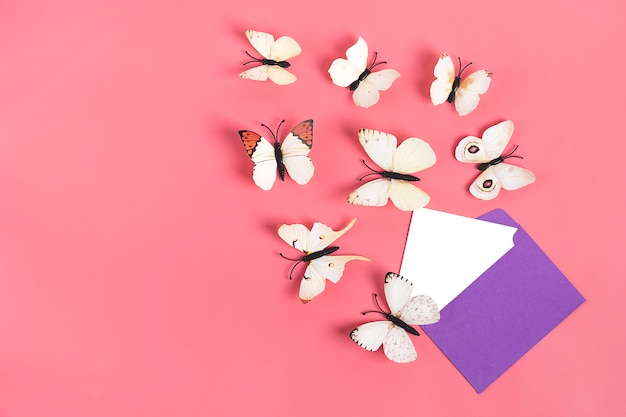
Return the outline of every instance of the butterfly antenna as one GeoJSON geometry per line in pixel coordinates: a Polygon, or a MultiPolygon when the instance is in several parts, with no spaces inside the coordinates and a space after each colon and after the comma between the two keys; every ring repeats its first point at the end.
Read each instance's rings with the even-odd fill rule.
{"type": "Polygon", "coordinates": [[[366,311],[361,313],[364,315],[365,315],[369,313],[377,313],[385,315],[388,314],[383,310],[378,302],[377,295],[378,294],[374,293],[374,299],[375,303],[379,310],[372,310],[366,311]]]}
{"type": "Polygon", "coordinates": [[[519,145],[516,145],[514,149],[506,155],[501,158],[505,159],[513,157],[521,159],[523,159],[523,156],[513,155],[516,150],[518,149],[519,145]]]}
{"type": "Polygon", "coordinates": [[[366,167],[372,171],[371,173],[366,174],[358,179],[361,181],[368,176],[379,174],[379,172],[374,169],[367,164],[364,159],[361,159],[361,161],[366,167]]]}
{"type": "Polygon", "coordinates": [[[270,133],[272,136],[275,142],[277,142],[277,137],[271,129],[266,125],[262,123],[261,126],[265,127],[270,133]]]}
{"type": "Polygon", "coordinates": [[[279,131],[279,130],[282,125],[285,121],[285,119],[283,119],[279,124],[277,128],[275,139],[280,135],[278,135],[279,131]]]}
{"type": "Polygon", "coordinates": [[[261,60],[253,56],[247,51],[244,52],[253,60],[243,63],[243,65],[246,65],[250,63],[257,62],[261,62],[261,60]]]}
{"type": "Polygon", "coordinates": [[[388,62],[386,61],[381,61],[377,63],[376,61],[377,57],[377,52],[374,52],[374,58],[371,65],[368,68],[369,72],[370,71],[375,67],[382,64],[386,64],[388,62]]]}
{"type": "Polygon", "coordinates": [[[465,69],[469,66],[472,65],[472,62],[470,62],[464,66],[462,66],[461,59],[460,57],[457,57],[459,62],[459,70],[458,77],[460,77],[465,69]]]}
{"type": "Polygon", "coordinates": [[[292,280],[293,272],[298,264],[302,262],[302,260],[300,259],[292,259],[285,256],[281,253],[278,254],[285,259],[292,261],[297,261],[291,269],[290,271],[289,278],[291,280],[292,280]]]}

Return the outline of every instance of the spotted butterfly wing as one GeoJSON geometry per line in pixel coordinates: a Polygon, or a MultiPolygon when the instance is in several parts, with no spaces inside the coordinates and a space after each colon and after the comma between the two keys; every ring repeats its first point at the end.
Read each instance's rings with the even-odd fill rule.
{"type": "Polygon", "coordinates": [[[382,344],[386,357],[394,362],[403,363],[414,361],[417,357],[417,353],[407,331],[416,335],[420,334],[411,325],[422,325],[436,323],[440,318],[439,308],[431,297],[424,295],[411,296],[413,286],[410,281],[398,274],[389,271],[385,277],[384,293],[391,312],[386,312],[379,307],[380,313],[386,316],[387,320],[370,322],[359,326],[350,333],[351,339],[366,350],[375,351],[379,349],[382,344]]]}
{"type": "Polygon", "coordinates": [[[271,189],[275,181],[277,173],[280,179],[284,180],[286,170],[295,182],[301,185],[307,184],[314,174],[314,166],[309,156],[308,156],[313,144],[313,120],[309,119],[298,124],[286,137],[281,145],[272,131],[275,140],[273,144],[258,133],[248,130],[242,130],[238,132],[248,155],[254,163],[253,180],[263,190],[271,189]]]}
{"type": "Polygon", "coordinates": [[[472,136],[467,136],[460,141],[455,151],[455,158],[461,162],[478,163],[482,172],[471,184],[469,190],[474,197],[484,200],[490,200],[496,197],[501,189],[514,190],[533,183],[536,179],[534,173],[529,170],[503,161],[508,158],[513,157],[512,153],[503,156],[504,151],[508,144],[514,130],[513,121],[508,120],[489,127],[483,134],[482,139],[472,136]]]}

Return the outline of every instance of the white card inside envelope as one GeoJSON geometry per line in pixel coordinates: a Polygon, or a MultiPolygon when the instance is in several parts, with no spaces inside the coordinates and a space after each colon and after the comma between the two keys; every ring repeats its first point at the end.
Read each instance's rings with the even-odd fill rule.
{"type": "Polygon", "coordinates": [[[413,212],[400,270],[400,274],[411,281],[414,286],[412,295],[425,294],[433,298],[441,310],[514,246],[513,237],[518,228],[428,209],[422,208],[413,212]]]}

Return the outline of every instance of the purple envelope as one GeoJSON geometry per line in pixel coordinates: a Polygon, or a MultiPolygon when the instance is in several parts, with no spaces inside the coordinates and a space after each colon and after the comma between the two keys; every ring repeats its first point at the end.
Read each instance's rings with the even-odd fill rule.
{"type": "Polygon", "coordinates": [[[583,297],[522,228],[503,210],[497,209],[478,218],[490,222],[519,227],[513,238],[516,245],[451,302],[442,309],[440,322],[431,325],[421,326],[424,331],[479,393],[486,388],[579,306],[585,301],[583,297]]]}

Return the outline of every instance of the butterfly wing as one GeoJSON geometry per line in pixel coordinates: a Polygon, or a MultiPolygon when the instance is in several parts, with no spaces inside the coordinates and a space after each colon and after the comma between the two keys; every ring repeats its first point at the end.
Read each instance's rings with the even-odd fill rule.
{"type": "Polygon", "coordinates": [[[386,300],[392,314],[397,316],[410,299],[413,288],[413,284],[403,276],[393,272],[388,272],[385,277],[384,282],[384,291],[386,300]]]}
{"type": "Polygon", "coordinates": [[[311,231],[302,224],[283,224],[278,227],[278,234],[287,244],[300,251],[306,253],[310,252],[311,240],[311,231]]]}
{"type": "Polygon", "coordinates": [[[455,71],[453,62],[449,55],[442,53],[440,56],[434,69],[434,74],[436,78],[432,83],[430,89],[430,94],[431,100],[434,105],[438,105],[446,102],[449,95],[450,94],[455,77],[455,71]]]}
{"type": "Polygon", "coordinates": [[[386,69],[379,71],[370,73],[365,80],[361,81],[359,85],[353,93],[353,101],[358,106],[366,108],[370,107],[378,102],[380,97],[379,91],[387,90],[400,75],[398,71],[391,69],[386,69]]]}
{"type": "Polygon", "coordinates": [[[420,171],[430,167],[436,163],[436,156],[431,146],[423,140],[418,138],[412,137],[405,140],[398,146],[394,153],[391,171],[395,172],[408,174],[420,171]]]}
{"type": "Polygon", "coordinates": [[[313,269],[317,275],[318,274],[336,284],[340,279],[345,269],[346,264],[350,261],[356,260],[369,261],[371,260],[363,256],[349,255],[344,255],[340,256],[324,256],[311,261],[309,266],[313,275],[313,269]]]}
{"type": "Polygon", "coordinates": [[[315,222],[311,230],[309,240],[304,248],[306,252],[310,253],[318,251],[328,246],[350,229],[356,221],[356,218],[351,220],[347,226],[340,230],[336,231],[320,222],[315,222]]]}
{"type": "Polygon", "coordinates": [[[392,179],[388,181],[389,183],[389,197],[396,207],[404,211],[414,211],[427,205],[430,200],[430,196],[425,192],[411,183],[405,181],[392,179]]]}
{"type": "Polygon", "coordinates": [[[302,52],[302,50],[298,43],[292,38],[288,36],[282,36],[275,41],[270,47],[270,53],[268,58],[278,61],[285,61],[298,55],[302,52]]]}
{"type": "Polygon", "coordinates": [[[358,79],[360,75],[365,69],[367,64],[368,48],[366,43],[363,38],[360,37],[354,45],[347,49],[346,54],[346,59],[338,58],[333,61],[328,71],[334,84],[345,88],[358,79]]]}
{"type": "Polygon", "coordinates": [[[399,327],[394,325],[387,333],[383,341],[383,350],[388,359],[398,363],[405,363],[413,361],[417,358],[417,353],[413,344],[409,336],[405,330],[399,327]]]}
{"type": "Polygon", "coordinates": [[[469,76],[462,80],[455,94],[455,107],[459,115],[462,116],[466,115],[473,111],[477,106],[480,99],[479,95],[486,92],[490,85],[492,77],[492,72],[487,70],[479,70],[469,75],[469,76]]]}
{"type": "Polygon", "coordinates": [[[394,166],[394,158],[397,146],[397,139],[394,135],[376,130],[366,129],[360,129],[358,132],[358,137],[360,142],[370,159],[376,163],[380,167],[384,170],[389,171],[393,170],[394,166]]]}
{"type": "Polygon", "coordinates": [[[390,194],[391,182],[389,179],[381,178],[364,184],[359,187],[348,196],[347,200],[350,204],[366,206],[383,206],[387,204],[390,194]]]}
{"type": "Polygon", "coordinates": [[[469,135],[460,141],[455,150],[455,158],[461,162],[477,163],[484,162],[488,162],[495,158],[501,156],[508,143],[514,131],[514,125],[512,121],[508,120],[499,123],[486,129],[481,139],[469,135]]]}
{"type": "Polygon", "coordinates": [[[262,66],[254,67],[242,72],[238,75],[243,79],[249,79],[259,81],[266,81],[269,77],[269,66],[265,65],[260,65],[262,66]]]}
{"type": "Polygon", "coordinates": [[[267,74],[270,80],[279,85],[285,85],[290,84],[296,81],[297,77],[285,69],[281,67],[274,65],[269,66],[265,66],[267,74]]]}
{"type": "Polygon", "coordinates": [[[276,178],[276,173],[277,165],[275,157],[273,145],[266,139],[254,132],[247,130],[239,130],[239,134],[248,155],[254,163],[253,174],[253,179],[256,184],[265,191],[271,189],[276,178]]]}
{"type": "Polygon", "coordinates": [[[283,162],[290,176],[297,183],[302,185],[308,183],[314,173],[314,167],[312,161],[308,155],[313,145],[313,120],[309,119],[298,124],[286,137],[281,146],[283,158],[283,162]]]}
{"type": "Polygon", "coordinates": [[[325,288],[326,281],[322,272],[319,268],[317,268],[310,262],[306,269],[303,277],[300,282],[299,295],[300,300],[304,303],[310,302],[313,298],[322,293],[325,288]]]}
{"type": "Polygon", "coordinates": [[[422,325],[435,323],[439,321],[440,317],[439,309],[434,300],[430,297],[426,295],[418,295],[411,298],[402,308],[399,313],[398,317],[406,323],[409,324],[413,324],[422,325]]]}
{"type": "Polygon", "coordinates": [[[375,321],[373,322],[365,323],[352,330],[350,334],[351,339],[363,348],[369,351],[377,351],[383,343],[387,334],[394,325],[389,321],[375,321]]]}
{"type": "Polygon", "coordinates": [[[495,198],[499,193],[501,188],[508,190],[514,190],[525,186],[534,182],[536,178],[534,174],[528,169],[505,163],[500,163],[489,167],[478,176],[470,186],[470,192],[474,197],[484,200],[490,200],[495,198]]]}

